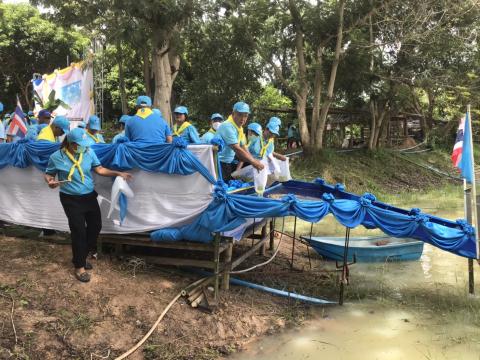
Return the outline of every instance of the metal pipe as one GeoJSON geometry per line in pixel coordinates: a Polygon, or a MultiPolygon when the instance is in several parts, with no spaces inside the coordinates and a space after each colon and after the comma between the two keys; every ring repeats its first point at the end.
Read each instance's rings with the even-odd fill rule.
{"type": "Polygon", "coordinates": [[[267,292],[276,295],[294,299],[313,304],[320,305],[337,304],[334,302],[318,298],[311,297],[299,294],[292,292],[281,290],[276,289],[253,283],[234,278],[230,278],[230,283],[235,285],[244,286],[250,288],[267,292]]]}

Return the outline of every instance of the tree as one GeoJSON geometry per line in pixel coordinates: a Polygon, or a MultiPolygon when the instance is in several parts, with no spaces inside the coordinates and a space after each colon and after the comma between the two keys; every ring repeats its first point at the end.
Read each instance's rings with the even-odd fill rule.
{"type": "Polygon", "coordinates": [[[21,95],[28,108],[33,108],[32,100],[31,81],[33,73],[43,74],[51,72],[56,68],[68,66],[67,59],[72,62],[80,60],[84,49],[89,45],[89,40],[77,31],[65,29],[43,18],[35,7],[25,4],[0,4],[0,82],[2,86],[0,90],[0,96],[7,107],[13,107],[16,102],[16,94],[21,95]]]}

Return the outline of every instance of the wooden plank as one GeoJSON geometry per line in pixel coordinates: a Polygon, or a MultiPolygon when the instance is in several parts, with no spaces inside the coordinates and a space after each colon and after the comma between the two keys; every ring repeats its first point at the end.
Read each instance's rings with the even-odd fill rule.
{"type": "MultiPolygon", "coordinates": [[[[262,228],[261,231],[261,237],[262,239],[266,239],[267,237],[267,223],[265,223],[262,228]]],[[[266,245],[265,241],[264,241],[260,248],[260,254],[261,256],[265,256],[266,254],[266,245]]]]}
{"type": "Polygon", "coordinates": [[[143,259],[147,262],[162,265],[186,266],[190,266],[194,267],[214,269],[215,265],[213,261],[205,260],[189,259],[179,258],[151,256],[143,255],[138,257],[143,259]]]}
{"type": "Polygon", "coordinates": [[[221,235],[217,232],[214,237],[214,261],[213,259],[214,267],[215,280],[214,287],[214,300],[216,301],[218,300],[219,284],[220,276],[219,272],[220,268],[220,255],[219,248],[221,235]]]}
{"type": "Polygon", "coordinates": [[[272,250],[274,249],[274,231],[274,221],[272,220],[270,220],[270,238],[269,249],[272,250]]]}
{"type": "MultiPolygon", "coordinates": [[[[170,249],[184,250],[199,251],[214,251],[214,245],[212,244],[197,243],[180,241],[178,242],[155,242],[150,240],[142,239],[142,237],[137,238],[133,236],[100,235],[99,240],[104,243],[108,243],[128,245],[170,249]]],[[[228,242],[221,242],[219,249],[220,253],[226,250],[228,246],[228,242]]]]}
{"type": "Polygon", "coordinates": [[[233,251],[233,240],[232,240],[227,244],[229,245],[225,253],[224,252],[224,257],[223,262],[225,265],[223,269],[223,282],[222,286],[224,290],[229,290],[229,284],[230,276],[229,272],[231,271],[231,263],[233,251]]]}

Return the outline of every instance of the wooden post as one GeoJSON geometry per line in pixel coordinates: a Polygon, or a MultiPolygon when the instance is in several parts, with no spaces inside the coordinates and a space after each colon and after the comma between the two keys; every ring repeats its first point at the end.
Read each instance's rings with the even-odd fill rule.
{"type": "Polygon", "coordinates": [[[216,233],[214,239],[214,274],[215,278],[214,289],[214,300],[216,301],[218,300],[219,284],[219,276],[220,278],[219,272],[220,252],[219,253],[220,244],[220,240],[221,236],[220,233],[216,233]]]}
{"type": "MultiPolygon", "coordinates": [[[[467,188],[466,182],[464,179],[464,197],[465,215],[468,223],[472,225],[472,210],[471,193],[471,189],[467,188]]],[[[470,294],[474,294],[474,276],[473,259],[468,259],[468,282],[469,292],[470,294]]]]}
{"type": "Polygon", "coordinates": [[[233,241],[231,238],[228,242],[228,245],[224,255],[224,263],[223,282],[222,286],[224,290],[229,290],[229,284],[230,274],[232,263],[231,265],[233,250],[233,241]]]}
{"type": "MultiPolygon", "coordinates": [[[[266,238],[267,236],[267,225],[266,223],[262,226],[261,233],[261,238],[262,240],[266,238]]],[[[259,252],[261,256],[265,256],[266,254],[266,244],[264,241],[262,245],[260,248],[260,252],[259,252]]]]}
{"type": "Polygon", "coordinates": [[[269,249],[272,250],[274,249],[274,230],[275,228],[274,221],[273,218],[270,222],[270,240],[269,249]]]}

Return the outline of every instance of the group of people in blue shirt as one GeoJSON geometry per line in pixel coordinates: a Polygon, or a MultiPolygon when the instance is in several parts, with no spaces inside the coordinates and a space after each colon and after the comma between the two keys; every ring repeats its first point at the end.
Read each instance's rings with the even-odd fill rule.
{"type": "MultiPolygon", "coordinates": [[[[111,170],[103,167],[91,147],[93,144],[106,142],[101,133],[101,120],[95,115],[90,116],[87,123],[81,122],[75,129],[71,130],[69,120],[63,116],[56,116],[52,122],[50,113],[42,109],[38,114],[36,121],[28,124],[27,139],[39,141],[59,142],[63,135],[63,140],[59,149],[50,156],[44,178],[50,189],[59,188],[60,200],[67,218],[71,234],[74,271],[75,277],[82,282],[90,282],[91,276],[89,272],[93,267],[87,260],[89,254],[96,254],[96,242],[101,229],[101,215],[94,186],[92,171],[101,176],[119,176],[129,181],[132,177],[130,173],[111,170]]],[[[174,137],[182,137],[189,144],[215,144],[214,139],[221,139],[224,144],[218,155],[221,166],[223,181],[231,180],[231,172],[248,164],[261,171],[265,165],[263,160],[271,155],[281,160],[285,160],[284,156],[274,151],[274,139],[280,133],[281,121],[277,116],[270,118],[265,128],[255,122],[248,124],[246,136],[244,129],[250,114],[250,106],[243,102],[237,102],[233,107],[231,115],[225,120],[221,114],[215,112],[211,117],[210,129],[200,137],[196,128],[189,120],[188,109],[184,106],[179,106],[174,109],[174,122],[172,130],[158,109],[152,109],[151,97],[139,96],[136,102],[136,111],[133,116],[123,115],[119,120],[122,131],[113,138],[113,143],[121,142],[122,137],[134,142],[162,144],[172,142],[174,137]]],[[[6,141],[17,141],[11,138],[6,141]]]]}

